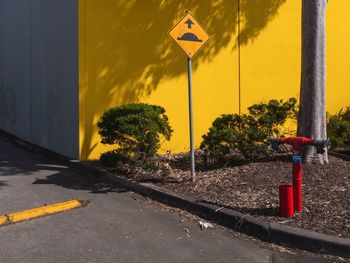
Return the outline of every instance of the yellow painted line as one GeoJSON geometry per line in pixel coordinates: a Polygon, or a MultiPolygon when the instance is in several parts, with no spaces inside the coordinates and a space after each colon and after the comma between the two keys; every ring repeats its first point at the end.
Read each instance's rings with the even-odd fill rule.
{"type": "Polygon", "coordinates": [[[8,224],[8,220],[6,216],[0,216],[0,226],[3,225],[4,225],[8,224]]]}
{"type": "Polygon", "coordinates": [[[4,216],[0,216],[0,225],[15,223],[32,219],[49,215],[55,214],[66,211],[81,207],[84,206],[82,202],[78,200],[72,200],[66,202],[49,205],[32,209],[19,212],[11,213],[4,216]]]}

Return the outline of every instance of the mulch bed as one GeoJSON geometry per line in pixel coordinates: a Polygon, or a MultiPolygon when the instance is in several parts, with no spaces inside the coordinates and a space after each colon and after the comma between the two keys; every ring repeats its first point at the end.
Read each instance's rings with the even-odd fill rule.
{"type": "Polygon", "coordinates": [[[252,215],[263,220],[298,227],[305,229],[350,239],[350,162],[330,155],[330,163],[323,165],[312,164],[303,166],[303,212],[289,219],[279,217],[279,186],[292,183],[290,155],[285,154],[264,159],[257,162],[236,164],[228,167],[221,167],[212,168],[206,167],[199,161],[197,165],[196,184],[192,183],[189,177],[190,173],[189,169],[190,165],[188,156],[184,155],[171,156],[166,159],[172,168],[170,176],[152,175],[137,173],[131,178],[145,182],[149,182],[167,189],[177,192],[204,202],[212,203],[223,207],[227,207],[240,212],[252,215]]]}

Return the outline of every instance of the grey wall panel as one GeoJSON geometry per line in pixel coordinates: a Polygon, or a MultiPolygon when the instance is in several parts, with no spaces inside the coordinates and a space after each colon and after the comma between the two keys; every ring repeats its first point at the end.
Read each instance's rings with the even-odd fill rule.
{"type": "Polygon", "coordinates": [[[3,16],[4,10],[4,2],[0,0],[0,128],[4,122],[5,108],[3,105],[4,103],[4,98],[3,100],[4,94],[3,88],[4,82],[4,75],[3,77],[4,71],[4,14],[3,16]]]}
{"type": "Polygon", "coordinates": [[[78,7],[77,0],[0,0],[1,4],[7,7],[10,18],[15,26],[5,24],[3,31],[13,38],[21,38],[16,49],[17,54],[13,54],[11,47],[5,44],[0,46],[1,52],[5,54],[3,81],[10,83],[14,75],[21,74],[20,83],[10,84],[15,87],[17,111],[16,123],[12,124],[5,116],[1,117],[0,127],[25,139],[69,157],[78,158],[79,152],[78,128],[79,123],[78,114],[79,103],[78,76],[78,7]],[[6,61],[10,58],[15,58],[12,64],[6,61]]]}
{"type": "Polygon", "coordinates": [[[33,142],[49,148],[52,143],[49,143],[49,136],[50,136],[48,127],[49,125],[46,120],[47,119],[48,111],[46,99],[50,88],[52,88],[50,84],[48,84],[48,79],[46,71],[47,66],[46,59],[49,47],[47,45],[45,33],[45,20],[46,14],[44,14],[43,3],[41,0],[32,0],[30,12],[31,20],[31,86],[33,94],[32,101],[32,138],[33,142]]]}
{"type": "Polygon", "coordinates": [[[31,95],[30,88],[30,46],[29,23],[29,1],[12,0],[2,2],[2,21],[3,25],[2,44],[2,84],[0,91],[0,102],[1,106],[0,113],[0,118],[1,126],[6,130],[26,139],[30,139],[30,99],[31,95]]]}
{"type": "Polygon", "coordinates": [[[38,143],[65,155],[77,158],[79,153],[78,130],[79,119],[78,118],[79,96],[78,83],[78,10],[77,1],[65,0],[32,0],[32,10],[31,14],[32,28],[32,68],[33,108],[33,140],[38,143]]]}

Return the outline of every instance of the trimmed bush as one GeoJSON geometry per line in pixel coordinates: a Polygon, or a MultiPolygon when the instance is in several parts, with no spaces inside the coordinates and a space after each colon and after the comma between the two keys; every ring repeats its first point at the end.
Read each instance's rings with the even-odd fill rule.
{"type": "Polygon", "coordinates": [[[165,109],[159,106],[140,103],[133,103],[110,109],[104,113],[98,124],[99,132],[101,136],[103,144],[115,145],[115,150],[102,154],[100,159],[105,165],[112,166],[117,166],[123,163],[141,161],[154,158],[161,145],[161,139],[170,140],[173,131],[168,122],[168,118],[165,114],[165,109]]]}
{"type": "Polygon", "coordinates": [[[350,107],[348,107],[344,110],[341,110],[341,111],[334,115],[328,115],[327,129],[328,137],[330,138],[331,142],[331,147],[334,148],[341,147],[350,146],[350,107]]]}
{"type": "Polygon", "coordinates": [[[203,150],[205,161],[212,160],[220,162],[228,159],[230,154],[236,152],[240,153],[245,159],[252,159],[266,155],[266,138],[273,136],[281,136],[280,129],[287,119],[295,117],[297,112],[295,98],[290,98],[287,102],[282,101],[272,100],[266,103],[255,104],[248,108],[248,114],[226,114],[221,116],[214,121],[208,133],[202,136],[203,140],[200,147],[203,150]]]}
{"type": "Polygon", "coordinates": [[[100,160],[104,165],[111,167],[119,167],[123,165],[131,162],[131,160],[126,156],[114,150],[115,151],[109,151],[100,155],[100,160]]]}

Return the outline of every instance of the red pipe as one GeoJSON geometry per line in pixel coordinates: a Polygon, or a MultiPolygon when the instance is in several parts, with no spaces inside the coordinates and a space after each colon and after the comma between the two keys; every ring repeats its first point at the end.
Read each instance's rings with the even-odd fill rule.
{"type": "Polygon", "coordinates": [[[288,138],[280,138],[279,141],[280,144],[286,143],[292,146],[293,148],[293,152],[299,155],[301,155],[302,151],[302,146],[307,145],[315,145],[317,140],[303,137],[290,137],[288,138]]]}
{"type": "MultiPolygon", "coordinates": [[[[329,140],[318,139],[314,139],[303,137],[293,137],[287,138],[281,137],[283,138],[269,138],[269,141],[274,149],[278,149],[278,144],[282,144],[285,143],[291,145],[293,148],[293,164],[292,171],[293,175],[292,179],[293,183],[293,188],[294,208],[296,212],[300,213],[302,210],[302,156],[301,158],[302,152],[302,147],[306,145],[311,145],[315,146],[318,154],[323,154],[328,146],[329,144],[329,140]]],[[[283,201],[280,195],[280,201],[283,202],[283,201]]],[[[280,187],[280,194],[282,194],[280,187]]],[[[283,204],[281,203],[281,208],[283,204]]]]}
{"type": "Polygon", "coordinates": [[[289,138],[281,138],[279,139],[279,143],[286,143],[292,146],[294,155],[293,156],[292,177],[293,185],[293,189],[294,207],[295,211],[299,213],[302,211],[302,159],[301,155],[302,153],[302,147],[306,145],[316,145],[316,141],[317,140],[303,137],[291,137],[289,138]]]}
{"type": "Polygon", "coordinates": [[[293,194],[293,187],[290,185],[281,185],[279,189],[280,207],[280,216],[288,218],[292,217],[294,213],[293,194]]]}
{"type": "Polygon", "coordinates": [[[292,169],[293,173],[293,186],[294,204],[294,208],[296,212],[300,213],[302,210],[302,160],[301,156],[297,155],[293,155],[293,165],[292,169]]]}

